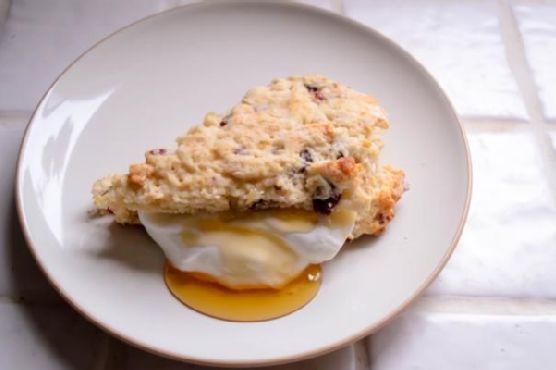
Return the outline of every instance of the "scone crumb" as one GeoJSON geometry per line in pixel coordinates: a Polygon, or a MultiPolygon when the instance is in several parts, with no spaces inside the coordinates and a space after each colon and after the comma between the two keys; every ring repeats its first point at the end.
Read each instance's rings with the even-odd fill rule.
{"type": "Polygon", "coordinates": [[[349,175],[355,168],[355,160],[351,157],[346,157],[339,159],[340,171],[346,175],[349,175]]]}

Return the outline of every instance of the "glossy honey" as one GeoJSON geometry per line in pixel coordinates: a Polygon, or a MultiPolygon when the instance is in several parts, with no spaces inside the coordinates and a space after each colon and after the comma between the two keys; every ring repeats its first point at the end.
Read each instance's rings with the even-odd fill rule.
{"type": "Polygon", "coordinates": [[[245,322],[270,320],[286,315],[303,307],[317,294],[321,283],[321,269],[319,265],[308,266],[298,277],[280,289],[253,289],[233,290],[222,286],[218,284],[200,279],[193,274],[183,272],[173,267],[170,263],[166,263],[164,270],[164,279],[171,293],[179,300],[187,306],[209,316],[224,320],[245,322]]]}

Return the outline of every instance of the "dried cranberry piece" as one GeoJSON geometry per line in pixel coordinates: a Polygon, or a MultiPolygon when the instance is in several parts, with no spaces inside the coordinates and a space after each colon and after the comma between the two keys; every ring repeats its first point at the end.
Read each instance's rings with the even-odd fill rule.
{"type": "Polygon", "coordinates": [[[311,93],[313,93],[313,94],[318,91],[318,87],[317,86],[305,84],[306,89],[311,93]]]}
{"type": "Polygon", "coordinates": [[[316,212],[328,215],[329,214],[330,214],[333,208],[338,204],[341,199],[341,194],[338,194],[334,196],[326,199],[313,198],[312,202],[313,208],[316,212]]]}
{"type": "Polygon", "coordinates": [[[391,215],[386,215],[381,212],[380,212],[375,216],[375,220],[381,225],[385,225],[387,222],[391,221],[392,217],[391,215]]]}
{"type": "Polygon", "coordinates": [[[246,149],[242,148],[235,148],[231,151],[235,154],[238,155],[243,155],[247,154],[247,153],[246,149]]]}
{"type": "Polygon", "coordinates": [[[313,160],[311,152],[307,149],[303,149],[299,154],[302,159],[306,162],[311,163],[309,162],[313,162],[313,160]]]}
{"type": "Polygon", "coordinates": [[[251,204],[249,208],[252,210],[260,210],[264,209],[269,208],[270,203],[268,200],[260,199],[251,204]]]}
{"type": "Polygon", "coordinates": [[[153,149],[149,151],[150,154],[155,155],[163,155],[167,154],[168,150],[166,149],[153,149]]]}
{"type": "Polygon", "coordinates": [[[226,115],[226,116],[222,118],[221,122],[219,124],[220,128],[221,127],[228,125],[230,117],[230,115],[226,115]]]}
{"type": "Polygon", "coordinates": [[[317,188],[313,197],[312,203],[314,211],[324,214],[330,214],[333,208],[340,202],[341,198],[341,193],[337,191],[337,190],[333,184],[329,182],[330,187],[331,189],[329,198],[318,198],[322,193],[322,189],[317,188]]]}
{"type": "Polygon", "coordinates": [[[325,100],[325,99],[322,95],[319,87],[318,86],[305,84],[305,88],[313,95],[316,100],[325,100]]]}

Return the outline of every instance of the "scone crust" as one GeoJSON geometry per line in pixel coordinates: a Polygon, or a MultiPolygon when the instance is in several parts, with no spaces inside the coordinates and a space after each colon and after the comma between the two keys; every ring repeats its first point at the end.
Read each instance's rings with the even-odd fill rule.
{"type": "Polygon", "coordinates": [[[394,207],[403,192],[403,172],[392,167],[378,165],[378,156],[383,145],[379,132],[389,127],[386,115],[374,99],[322,76],[309,76],[296,76],[272,81],[268,87],[257,87],[249,90],[242,100],[226,114],[209,113],[205,116],[203,124],[192,128],[184,135],[178,138],[176,150],[156,149],[146,152],[144,163],[131,164],[128,174],[108,176],[97,181],[93,188],[95,205],[99,210],[113,213],[116,221],[122,223],[137,223],[137,210],[179,213],[190,213],[275,208],[295,208],[311,210],[324,205],[324,213],[328,204],[357,211],[357,219],[353,237],[365,234],[379,234],[394,215],[394,207]]]}

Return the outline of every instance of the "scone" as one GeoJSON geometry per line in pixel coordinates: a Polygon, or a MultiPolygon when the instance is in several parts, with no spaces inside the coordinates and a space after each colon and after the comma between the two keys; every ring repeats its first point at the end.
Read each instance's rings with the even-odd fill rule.
{"type": "Polygon", "coordinates": [[[93,187],[94,203],[99,210],[113,214],[117,223],[138,223],[137,211],[189,214],[272,209],[302,209],[327,214],[339,209],[345,209],[355,212],[355,223],[351,238],[365,234],[378,235],[394,217],[394,206],[403,193],[404,172],[389,165],[379,165],[378,159],[383,143],[379,134],[389,126],[385,113],[373,98],[322,76],[316,75],[273,80],[267,87],[256,87],[248,91],[242,101],[225,114],[209,113],[205,116],[203,124],[192,128],[177,140],[177,149],[155,149],[145,152],[145,163],[131,164],[128,174],[112,175],[98,180],[93,187]]]}

